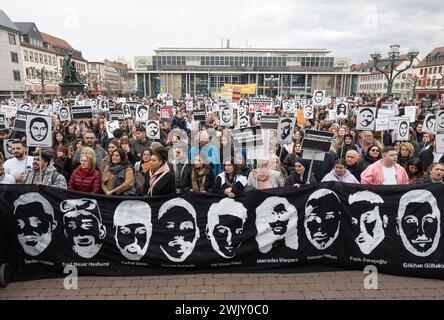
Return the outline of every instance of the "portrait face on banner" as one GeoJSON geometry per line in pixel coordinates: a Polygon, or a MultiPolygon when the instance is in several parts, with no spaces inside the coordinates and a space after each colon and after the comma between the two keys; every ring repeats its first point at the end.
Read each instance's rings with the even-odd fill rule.
{"type": "Polygon", "coordinates": [[[146,106],[142,105],[138,105],[136,111],[136,120],[140,122],[143,122],[148,120],[148,109],[146,106]]]}
{"type": "Polygon", "coordinates": [[[434,134],[436,133],[435,128],[436,117],[435,114],[427,114],[424,120],[422,131],[428,133],[434,134]]]}
{"type": "Polygon", "coordinates": [[[304,118],[307,119],[313,119],[314,116],[313,111],[313,106],[309,105],[306,105],[304,108],[304,118]]]}
{"type": "Polygon", "coordinates": [[[42,141],[48,136],[49,125],[45,118],[39,117],[35,117],[37,118],[32,119],[30,123],[30,134],[32,138],[36,141],[42,141]]]}
{"type": "Polygon", "coordinates": [[[304,225],[307,238],[314,247],[319,250],[324,250],[331,246],[336,239],[339,233],[340,225],[341,206],[339,198],[332,190],[326,189],[319,189],[310,195],[305,206],[305,214],[304,225]]]}
{"type": "Polygon", "coordinates": [[[246,116],[247,114],[247,106],[245,105],[239,105],[237,109],[238,114],[238,118],[243,117],[241,116],[246,116]]]}
{"type": "Polygon", "coordinates": [[[276,241],[284,239],[286,247],[296,250],[298,249],[297,220],[297,210],[286,198],[273,196],[268,198],[257,207],[256,212],[256,225],[257,231],[256,240],[261,253],[268,253],[277,244],[276,241]]]}
{"type": "Polygon", "coordinates": [[[238,202],[231,198],[223,198],[220,202],[212,204],[208,212],[208,221],[206,230],[207,236],[210,241],[213,248],[220,256],[229,259],[233,258],[236,254],[243,241],[243,230],[247,215],[247,210],[242,203],[238,202]]]}
{"type": "Polygon", "coordinates": [[[409,123],[405,120],[401,121],[400,121],[398,125],[398,140],[405,141],[407,141],[409,138],[409,123]]]}
{"type": "Polygon", "coordinates": [[[100,250],[103,242],[106,236],[106,227],[103,225],[101,216],[97,201],[93,199],[71,199],[63,201],[60,205],[60,209],[63,214],[64,233],[67,239],[71,242],[74,253],[83,258],[89,259],[95,256],[100,250]]]}
{"type": "Polygon", "coordinates": [[[105,121],[105,125],[107,130],[107,133],[108,137],[112,138],[114,137],[113,133],[118,127],[119,129],[119,124],[118,120],[113,120],[115,121],[105,121]]]}
{"type": "Polygon", "coordinates": [[[104,99],[100,100],[100,109],[103,111],[109,111],[109,104],[108,100],[104,99]]]}
{"type": "Polygon", "coordinates": [[[159,125],[159,121],[155,120],[157,121],[152,120],[154,121],[150,121],[147,123],[146,130],[148,138],[153,139],[160,139],[160,132],[159,125]]]}
{"type": "Polygon", "coordinates": [[[339,103],[338,105],[337,103],[336,114],[339,119],[340,118],[347,118],[347,105],[344,103],[339,103]]]}
{"type": "Polygon", "coordinates": [[[14,157],[13,147],[12,147],[14,140],[15,139],[6,139],[8,140],[3,140],[4,152],[5,159],[9,159],[14,157]]]}
{"type": "Polygon", "coordinates": [[[385,230],[388,225],[388,216],[381,212],[381,207],[384,203],[383,199],[378,195],[370,191],[359,191],[349,196],[350,212],[351,228],[355,243],[356,243],[362,253],[368,255],[385,239],[385,230]]]}
{"type": "Polygon", "coordinates": [[[25,103],[26,104],[21,104],[19,108],[19,110],[30,112],[32,112],[33,109],[31,104],[25,103]]]}
{"type": "Polygon", "coordinates": [[[54,211],[50,203],[41,194],[34,192],[21,195],[14,203],[14,216],[17,222],[17,233],[18,241],[27,255],[34,256],[40,255],[50,244],[52,240],[52,234],[58,224],[54,217],[54,211]]]}
{"type": "Polygon", "coordinates": [[[228,107],[224,107],[226,108],[221,108],[220,113],[220,125],[223,126],[232,126],[232,109],[228,107]]]}
{"type": "Polygon", "coordinates": [[[200,235],[199,229],[197,223],[196,212],[190,203],[180,198],[175,198],[164,203],[159,210],[159,227],[162,231],[162,239],[164,240],[164,244],[160,245],[161,250],[170,261],[177,262],[183,262],[191,254],[200,235]]]}
{"type": "Polygon", "coordinates": [[[292,138],[292,135],[295,123],[294,124],[294,119],[286,118],[280,118],[279,124],[278,127],[278,133],[277,138],[278,136],[278,143],[290,143],[292,138]]]}
{"type": "Polygon", "coordinates": [[[60,120],[63,121],[70,121],[70,115],[68,107],[65,107],[63,106],[59,108],[59,112],[60,120]]]}
{"type": "Polygon", "coordinates": [[[359,130],[368,130],[373,131],[375,127],[375,118],[376,108],[370,107],[360,107],[358,110],[357,119],[357,123],[356,128],[359,130]]]}
{"type": "Polygon", "coordinates": [[[290,101],[288,100],[284,100],[282,103],[282,105],[283,111],[288,112],[290,111],[290,101]]]}
{"type": "Polygon", "coordinates": [[[324,103],[325,95],[325,91],[323,90],[316,90],[313,95],[313,104],[316,105],[324,105],[325,101],[324,103]]]}
{"type": "Polygon", "coordinates": [[[151,212],[150,206],[144,202],[136,200],[127,200],[120,203],[115,210],[113,221],[114,221],[115,234],[114,236],[116,244],[121,253],[127,260],[138,261],[146,254],[152,233],[151,212]]]}
{"type": "Polygon", "coordinates": [[[444,110],[437,110],[436,114],[435,131],[439,133],[443,133],[444,131],[444,110]]]}
{"type": "Polygon", "coordinates": [[[440,211],[438,207],[436,199],[431,192],[424,190],[411,190],[403,195],[400,200],[397,219],[398,225],[398,231],[405,248],[411,253],[416,256],[425,257],[430,255],[437,249],[440,238],[440,211]]]}
{"type": "Polygon", "coordinates": [[[238,122],[240,130],[241,129],[246,128],[250,126],[249,120],[248,116],[243,116],[241,117],[240,117],[238,122]]]}

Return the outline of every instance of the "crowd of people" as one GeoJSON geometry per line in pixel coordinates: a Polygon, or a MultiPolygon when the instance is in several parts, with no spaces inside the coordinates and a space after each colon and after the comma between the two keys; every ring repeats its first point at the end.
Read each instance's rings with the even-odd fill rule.
{"type": "MultiPolygon", "coordinates": [[[[205,121],[195,122],[183,102],[176,101],[177,109],[171,120],[160,122],[160,139],[154,140],[147,137],[146,124],[129,118],[120,121],[120,127],[114,130],[111,138],[106,127],[108,113],[97,111],[93,119],[62,121],[57,116],[53,116],[53,143],[51,148],[27,148],[25,134],[11,129],[5,129],[0,132],[0,140],[13,139],[11,150],[13,157],[6,160],[1,142],[0,167],[0,184],[43,184],[65,189],[98,194],[149,197],[190,191],[211,193],[234,197],[249,190],[288,187],[300,188],[304,185],[329,181],[348,183],[399,185],[426,183],[443,183],[444,169],[444,156],[436,151],[435,134],[422,132],[423,119],[432,111],[423,109],[416,103],[416,120],[409,129],[409,138],[405,141],[398,141],[392,129],[381,132],[356,130],[356,111],[359,106],[375,103],[380,108],[380,102],[359,100],[348,105],[348,116],[339,120],[329,118],[329,109],[334,108],[334,102],[326,106],[315,108],[315,118],[296,124],[290,144],[276,144],[276,130],[269,129],[267,149],[261,159],[252,159],[249,155],[249,150],[234,148],[231,136],[238,123],[235,118],[232,127],[220,126],[217,112],[207,111],[205,121]],[[329,152],[325,153],[323,161],[314,160],[312,165],[303,156],[302,142],[306,128],[334,132],[334,138],[329,152]]],[[[160,119],[160,112],[154,106],[162,102],[151,99],[140,101],[149,107],[149,119],[160,119]]],[[[282,117],[296,117],[277,106],[274,113],[282,117]]],[[[249,114],[251,123],[259,123],[254,114],[249,114]]],[[[408,103],[401,99],[396,107],[401,108],[408,103]]],[[[35,108],[42,108],[35,102],[31,102],[35,108]]],[[[122,104],[116,104],[116,110],[122,109],[122,104]]]]}

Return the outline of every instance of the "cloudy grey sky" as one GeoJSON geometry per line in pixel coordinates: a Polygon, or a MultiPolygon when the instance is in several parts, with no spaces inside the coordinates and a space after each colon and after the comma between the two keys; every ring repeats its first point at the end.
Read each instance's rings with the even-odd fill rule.
{"type": "Polygon", "coordinates": [[[401,45],[401,51],[405,52],[414,46],[420,50],[420,58],[424,57],[433,47],[444,46],[444,8],[441,0],[420,1],[416,0],[344,0],[338,1],[316,0],[229,0],[219,1],[197,0],[126,0],[93,0],[47,0],[18,2],[14,0],[2,0],[2,8],[11,19],[17,22],[35,22],[39,30],[64,39],[81,52],[88,61],[101,61],[107,58],[123,57],[132,62],[135,55],[152,55],[155,48],[171,46],[178,47],[221,47],[221,38],[231,38],[231,47],[245,47],[247,42],[253,48],[325,48],[331,50],[334,57],[350,57],[353,63],[365,62],[372,51],[378,50],[385,55],[390,44],[396,42],[401,45]]]}

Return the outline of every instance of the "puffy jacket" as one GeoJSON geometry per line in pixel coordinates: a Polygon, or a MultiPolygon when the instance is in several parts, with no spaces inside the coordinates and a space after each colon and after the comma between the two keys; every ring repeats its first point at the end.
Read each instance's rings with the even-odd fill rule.
{"type": "Polygon", "coordinates": [[[80,166],[73,171],[73,172],[69,181],[68,186],[68,190],[85,192],[90,193],[101,193],[101,178],[100,173],[96,170],[92,170],[87,176],[83,177],[80,172],[80,166]]]}
{"type": "MultiPolygon", "coordinates": [[[[384,179],[383,176],[383,171],[382,160],[378,160],[378,161],[374,163],[367,167],[368,168],[361,173],[361,184],[366,184],[379,185],[383,184],[384,179]]],[[[394,165],[396,172],[396,179],[398,185],[405,185],[409,184],[409,178],[406,171],[403,167],[396,163],[394,165]]]]}
{"type": "Polygon", "coordinates": [[[349,170],[346,170],[345,174],[343,176],[339,176],[336,174],[334,169],[324,177],[321,182],[330,181],[334,181],[348,183],[352,183],[359,184],[359,181],[355,178],[353,174],[351,174],[349,170]]]}

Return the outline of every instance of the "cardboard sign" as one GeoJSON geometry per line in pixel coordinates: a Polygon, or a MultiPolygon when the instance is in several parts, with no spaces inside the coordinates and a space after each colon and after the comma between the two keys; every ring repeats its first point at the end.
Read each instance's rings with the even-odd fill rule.
{"type": "Polygon", "coordinates": [[[348,115],[348,103],[337,103],[336,106],[336,118],[339,119],[346,119],[348,115]]]}
{"type": "Polygon", "coordinates": [[[283,144],[287,144],[292,142],[293,132],[295,125],[295,118],[280,118],[277,133],[277,143],[283,144]]]}
{"type": "Polygon", "coordinates": [[[124,120],[124,116],[122,112],[119,111],[109,112],[110,121],[120,120],[120,121],[124,120]]]}
{"type": "Polygon", "coordinates": [[[136,121],[142,122],[146,122],[148,119],[148,107],[144,105],[138,105],[136,109],[136,121]]]}
{"type": "Polygon", "coordinates": [[[7,140],[3,140],[4,153],[5,159],[9,159],[14,157],[13,152],[12,146],[14,139],[9,139],[7,140]]]}
{"type": "Polygon", "coordinates": [[[368,130],[372,131],[375,129],[376,107],[359,107],[358,109],[357,120],[356,129],[359,130],[368,130]]]}
{"type": "Polygon", "coordinates": [[[194,110],[193,113],[193,120],[196,121],[205,121],[206,119],[206,111],[204,110],[194,110]]]}
{"type": "Polygon", "coordinates": [[[389,125],[390,119],[389,117],[385,117],[383,118],[376,118],[375,121],[375,131],[382,131],[389,130],[389,125]]]}
{"type": "Polygon", "coordinates": [[[312,105],[306,105],[303,110],[303,115],[305,119],[313,119],[314,117],[314,110],[312,105]]]}
{"type": "Polygon", "coordinates": [[[77,106],[73,105],[71,109],[72,115],[72,119],[75,120],[87,119],[91,119],[93,118],[92,107],[90,106],[77,106]]]}
{"type": "Polygon", "coordinates": [[[378,118],[387,118],[395,116],[396,112],[395,110],[381,109],[379,109],[377,113],[378,118]]]}
{"type": "Polygon", "coordinates": [[[109,111],[110,107],[109,105],[109,101],[106,99],[101,99],[103,100],[99,100],[99,110],[106,112],[109,111]]]}
{"type": "Polygon", "coordinates": [[[435,126],[435,130],[437,133],[441,133],[444,132],[444,110],[437,110],[435,114],[436,115],[435,120],[436,118],[435,126]]]}
{"type": "Polygon", "coordinates": [[[132,117],[131,110],[131,105],[129,104],[123,104],[122,106],[123,118],[125,119],[130,118],[132,117]]]}
{"type": "Polygon", "coordinates": [[[315,106],[322,106],[326,105],[326,96],[325,98],[326,91],[324,90],[317,90],[313,92],[312,103],[315,106]]]}
{"type": "Polygon", "coordinates": [[[436,146],[436,152],[439,153],[444,153],[444,134],[438,134],[435,136],[436,146]]]}
{"type": "Polygon", "coordinates": [[[149,139],[158,140],[160,139],[160,125],[158,120],[152,120],[147,122],[146,129],[147,136],[149,139]]]}
{"type": "Polygon", "coordinates": [[[48,116],[38,115],[28,115],[26,123],[26,142],[28,147],[52,147],[52,117],[48,116]]]}
{"type": "Polygon", "coordinates": [[[322,131],[307,129],[305,131],[301,146],[303,150],[307,149],[312,150],[325,152],[329,152],[331,147],[332,142],[334,138],[334,133],[330,132],[322,131]]]}
{"type": "Polygon", "coordinates": [[[3,105],[2,105],[0,109],[1,111],[5,113],[7,118],[10,119],[14,117],[15,117],[17,110],[17,106],[3,105]]]}
{"type": "Polygon", "coordinates": [[[260,110],[266,113],[271,113],[274,111],[273,108],[273,99],[271,98],[260,98],[254,97],[256,98],[251,98],[249,104],[249,111],[250,113],[254,113],[257,111],[255,110],[260,110]]]}
{"type": "Polygon", "coordinates": [[[220,115],[219,121],[219,125],[222,126],[228,127],[233,126],[233,109],[227,106],[220,108],[219,116],[220,115]]]}
{"type": "Polygon", "coordinates": [[[398,124],[397,133],[397,140],[404,141],[408,141],[409,137],[409,122],[407,117],[405,118],[400,120],[398,124]]]}
{"type": "Polygon", "coordinates": [[[105,121],[105,125],[107,132],[108,138],[114,138],[113,131],[114,133],[114,130],[120,127],[119,122],[116,120],[112,121],[105,121]]]}
{"type": "MultiPolygon", "coordinates": [[[[171,107],[162,107],[160,111],[160,115],[161,121],[170,121],[172,119],[173,111],[171,107]]],[[[204,109],[203,111],[205,111],[204,109]]]]}
{"type": "Polygon", "coordinates": [[[235,150],[241,150],[247,148],[253,148],[264,145],[260,126],[251,127],[242,129],[237,129],[233,130],[232,138],[233,144],[235,150]]]}
{"type": "Polygon", "coordinates": [[[404,116],[408,116],[409,118],[409,122],[411,123],[415,122],[416,118],[416,106],[405,106],[404,109],[404,116]]]}
{"type": "Polygon", "coordinates": [[[250,127],[250,121],[249,116],[245,115],[244,116],[238,117],[237,122],[237,127],[240,129],[244,129],[250,127]]]}
{"type": "Polygon", "coordinates": [[[4,130],[9,128],[9,124],[6,116],[6,113],[0,113],[0,130],[4,130]]]}
{"type": "Polygon", "coordinates": [[[260,124],[262,129],[278,129],[278,128],[280,121],[279,116],[277,115],[264,115],[262,116],[261,117],[260,124]]]}
{"type": "Polygon", "coordinates": [[[61,121],[71,121],[71,117],[70,110],[68,106],[64,106],[62,105],[59,109],[58,114],[61,121]]]}
{"type": "Polygon", "coordinates": [[[14,121],[13,130],[21,132],[26,132],[26,127],[27,117],[30,116],[35,115],[34,113],[30,112],[23,111],[18,109],[14,121]]]}
{"type": "Polygon", "coordinates": [[[436,115],[434,114],[427,114],[425,118],[423,123],[422,132],[433,134],[436,134],[435,127],[436,119],[436,115]]]}

